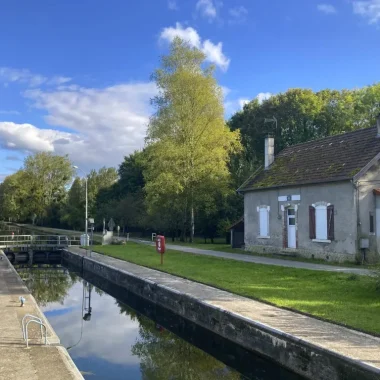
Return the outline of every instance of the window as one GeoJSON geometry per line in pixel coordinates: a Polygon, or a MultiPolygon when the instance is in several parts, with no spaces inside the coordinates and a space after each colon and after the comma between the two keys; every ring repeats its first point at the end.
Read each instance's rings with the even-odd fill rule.
{"type": "Polygon", "coordinates": [[[309,223],[310,239],[318,241],[329,241],[334,240],[334,206],[328,204],[324,202],[320,202],[317,204],[309,207],[309,223]]]}
{"type": "Polygon", "coordinates": [[[265,237],[269,237],[269,213],[270,207],[268,206],[260,206],[259,208],[258,206],[259,218],[259,236],[265,238],[265,237]]]}
{"type": "Polygon", "coordinates": [[[327,240],[327,207],[322,205],[315,207],[316,227],[316,239],[323,240],[327,240]]]}
{"type": "Polygon", "coordinates": [[[374,234],[375,232],[374,220],[374,216],[373,212],[370,212],[369,217],[369,232],[374,234]]]}

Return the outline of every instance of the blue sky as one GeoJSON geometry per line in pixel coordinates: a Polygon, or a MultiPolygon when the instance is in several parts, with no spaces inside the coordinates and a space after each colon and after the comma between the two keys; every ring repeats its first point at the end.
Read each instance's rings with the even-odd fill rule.
{"type": "Polygon", "coordinates": [[[86,171],[103,166],[117,166],[124,156],[143,146],[146,127],[151,111],[149,100],[156,92],[154,84],[149,81],[150,75],[159,62],[159,56],[166,53],[168,44],[177,34],[204,51],[209,61],[217,65],[216,76],[226,93],[225,104],[227,117],[240,108],[244,101],[257,97],[264,98],[297,86],[316,90],[327,88],[353,88],[372,84],[380,79],[380,0],[320,0],[144,0],[136,1],[72,0],[57,2],[47,0],[2,2],[0,9],[0,180],[20,167],[26,154],[42,150],[52,151],[58,154],[69,154],[72,160],[86,171]]]}

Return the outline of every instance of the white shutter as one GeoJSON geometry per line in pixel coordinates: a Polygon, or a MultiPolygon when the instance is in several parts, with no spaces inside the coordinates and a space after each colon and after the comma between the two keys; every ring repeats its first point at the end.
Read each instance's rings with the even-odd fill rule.
{"type": "Polygon", "coordinates": [[[268,220],[268,209],[266,208],[260,208],[259,212],[260,224],[260,236],[268,236],[268,229],[269,225],[268,220]]]}
{"type": "Polygon", "coordinates": [[[316,207],[316,239],[325,240],[327,240],[327,207],[323,205],[316,207]]]}

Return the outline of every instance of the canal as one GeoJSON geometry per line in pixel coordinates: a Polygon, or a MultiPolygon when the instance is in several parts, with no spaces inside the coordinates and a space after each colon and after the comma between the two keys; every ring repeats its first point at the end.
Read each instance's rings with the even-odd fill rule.
{"type": "Polygon", "coordinates": [[[68,268],[63,265],[30,267],[21,265],[14,265],[30,290],[61,340],[61,344],[67,348],[73,360],[86,379],[163,379],[209,379],[302,380],[300,377],[257,355],[210,332],[132,294],[96,276],[77,273],[74,268],[68,268]]]}

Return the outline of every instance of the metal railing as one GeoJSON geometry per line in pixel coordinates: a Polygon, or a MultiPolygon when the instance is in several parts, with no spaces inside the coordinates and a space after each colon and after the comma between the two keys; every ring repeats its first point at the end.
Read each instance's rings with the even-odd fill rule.
{"type": "Polygon", "coordinates": [[[28,327],[30,323],[35,323],[39,325],[40,326],[41,336],[41,340],[43,337],[43,327],[45,330],[45,345],[49,344],[48,343],[47,334],[47,329],[45,324],[43,323],[41,318],[35,316],[30,314],[26,314],[23,318],[22,320],[22,324],[23,338],[26,342],[26,347],[29,348],[29,346],[28,327]],[[28,323],[27,321],[25,325],[25,318],[29,318],[28,323]]]}
{"type": "Polygon", "coordinates": [[[63,247],[67,247],[71,245],[80,245],[80,236],[73,236],[69,237],[65,235],[0,235],[0,248],[4,248],[20,246],[28,247],[45,246],[49,247],[54,246],[63,247]]]}

